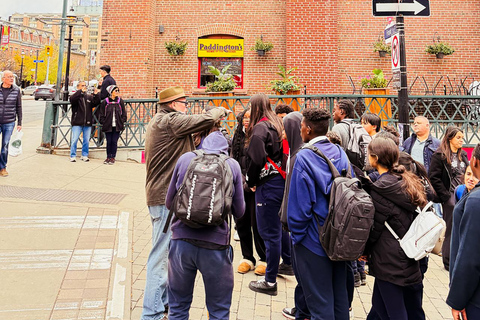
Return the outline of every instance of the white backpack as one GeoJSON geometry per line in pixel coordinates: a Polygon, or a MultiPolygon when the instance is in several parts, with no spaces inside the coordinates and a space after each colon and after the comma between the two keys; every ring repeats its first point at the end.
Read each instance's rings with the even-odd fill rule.
{"type": "Polygon", "coordinates": [[[401,247],[409,258],[417,260],[417,261],[421,259],[431,252],[437,254],[440,252],[445,236],[446,225],[443,219],[442,219],[436,215],[434,209],[432,208],[433,202],[429,202],[423,209],[417,208],[418,215],[414,220],[404,237],[401,240],[386,221],[385,224],[386,227],[400,244],[401,247]]]}

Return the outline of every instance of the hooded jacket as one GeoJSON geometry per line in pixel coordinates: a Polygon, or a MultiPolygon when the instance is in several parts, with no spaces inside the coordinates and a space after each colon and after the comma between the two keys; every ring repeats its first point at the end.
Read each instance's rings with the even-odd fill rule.
{"type": "MultiPolygon", "coordinates": [[[[202,228],[192,228],[186,225],[180,220],[174,216],[172,226],[172,239],[180,239],[195,240],[197,244],[200,242],[207,242],[222,246],[229,244],[230,234],[229,227],[226,220],[222,225],[202,228]]],[[[165,200],[166,206],[169,210],[172,208],[175,196],[183,182],[189,165],[192,159],[196,157],[195,153],[191,152],[187,152],[180,157],[176,163],[165,200]]],[[[245,208],[241,170],[237,161],[231,158],[225,161],[231,168],[233,179],[233,189],[232,214],[237,219],[243,216],[245,208]]],[[[221,132],[215,131],[208,135],[204,140],[202,149],[208,154],[218,154],[222,153],[228,155],[229,144],[221,132]]]]}
{"type": "Polygon", "coordinates": [[[416,206],[412,203],[407,194],[403,190],[401,177],[388,173],[383,173],[376,182],[372,183],[368,179],[362,178],[363,187],[371,196],[375,207],[374,224],[368,240],[367,245],[365,250],[368,256],[369,269],[369,273],[378,279],[392,283],[399,286],[407,286],[419,283],[422,281],[419,262],[412,259],[408,258],[401,248],[399,243],[385,226],[385,220],[390,225],[397,235],[401,238],[406,234],[415,217],[416,206]]]}
{"type": "Polygon", "coordinates": [[[17,125],[22,126],[22,103],[20,89],[13,85],[9,88],[8,93],[6,97],[4,97],[2,88],[3,82],[0,86],[0,124],[4,124],[8,123],[15,122],[16,118],[18,119],[17,125]]]}
{"type": "Polygon", "coordinates": [[[92,126],[93,116],[92,109],[100,103],[100,99],[99,94],[90,95],[85,93],[81,90],[77,90],[69,99],[71,103],[72,113],[71,122],[72,126],[92,126]]]}
{"type": "MultiPolygon", "coordinates": [[[[428,177],[441,203],[446,203],[450,198],[452,193],[450,189],[452,178],[452,174],[453,176],[451,165],[448,164],[445,155],[439,150],[433,154],[430,165],[430,169],[428,173],[428,177]]],[[[467,166],[469,165],[468,156],[465,150],[462,149],[460,156],[462,160],[467,166]]]]}
{"type": "Polygon", "coordinates": [[[204,114],[192,115],[186,115],[169,107],[160,107],[159,111],[152,119],[148,125],[145,140],[146,180],[146,190],[147,206],[165,205],[165,198],[175,165],[180,156],[187,152],[195,150],[192,135],[194,133],[212,127],[217,120],[226,115],[226,110],[222,107],[215,108],[204,114]]]}
{"type": "Polygon", "coordinates": [[[284,229],[288,231],[287,215],[288,201],[289,189],[290,191],[291,174],[295,161],[297,152],[301,147],[304,143],[301,137],[300,128],[303,117],[300,112],[292,112],[283,118],[283,122],[287,139],[289,146],[289,154],[288,159],[286,165],[286,170],[287,174],[286,179],[284,195],[281,207],[279,213],[280,219],[284,229]]]}
{"type": "Polygon", "coordinates": [[[102,132],[112,132],[113,129],[112,124],[113,117],[113,113],[115,113],[116,131],[120,131],[120,132],[124,130],[124,125],[127,120],[127,116],[123,99],[119,97],[112,101],[110,97],[102,101],[99,113],[99,121],[102,125],[102,132]]]}
{"type": "MultiPolygon", "coordinates": [[[[424,163],[423,164],[427,172],[429,172],[430,165],[432,156],[436,150],[437,150],[440,145],[440,141],[436,138],[435,138],[430,134],[425,143],[425,144],[423,152],[424,163]]],[[[411,154],[412,149],[417,139],[417,135],[416,134],[412,134],[403,144],[402,146],[403,150],[409,154],[411,154]]]]}

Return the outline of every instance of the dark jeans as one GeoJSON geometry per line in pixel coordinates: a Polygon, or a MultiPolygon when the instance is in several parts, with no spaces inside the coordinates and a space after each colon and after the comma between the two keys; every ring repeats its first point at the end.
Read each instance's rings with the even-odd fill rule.
{"type": "Polygon", "coordinates": [[[291,257],[291,240],[289,232],[282,229],[282,249],[281,254],[282,260],[284,264],[290,265],[292,264],[291,257]]]}
{"type": "Polygon", "coordinates": [[[279,262],[281,254],[282,238],[282,227],[278,214],[282,201],[283,197],[285,180],[279,175],[263,184],[264,185],[257,186],[255,194],[256,206],[257,227],[260,235],[264,241],[266,250],[266,259],[267,265],[265,279],[268,282],[275,283],[278,271],[279,262]]]}
{"type": "Polygon", "coordinates": [[[10,140],[15,127],[15,122],[11,122],[4,124],[0,124],[0,135],[2,136],[1,143],[0,164],[0,169],[5,169],[6,167],[7,162],[8,158],[8,149],[10,140]]]}
{"type": "Polygon", "coordinates": [[[352,304],[354,296],[354,274],[353,261],[347,261],[346,264],[346,284],[347,292],[349,307],[350,308],[352,304]]]}
{"type": "Polygon", "coordinates": [[[471,304],[468,304],[466,308],[467,318],[470,319],[480,319],[480,308],[475,306],[471,304]]]}
{"type": "Polygon", "coordinates": [[[107,144],[106,148],[107,158],[115,158],[116,156],[118,144],[118,140],[119,138],[120,132],[116,131],[116,127],[112,127],[112,132],[105,132],[107,144]]]}
{"type": "Polygon", "coordinates": [[[259,236],[257,225],[255,207],[256,209],[255,193],[251,192],[244,192],[245,200],[245,212],[243,216],[236,221],[237,230],[240,240],[241,249],[243,258],[249,260],[255,265],[256,261],[253,250],[253,244],[261,261],[265,262],[266,260],[265,245],[263,239],[259,236]],[[252,233],[253,235],[253,242],[252,239],[252,233]]]}
{"type": "Polygon", "coordinates": [[[295,306],[297,309],[296,320],[304,320],[306,314],[311,314],[311,320],[349,320],[349,310],[346,286],[346,263],[331,261],[328,257],[318,256],[303,246],[298,244],[293,246],[293,261],[295,274],[298,284],[295,291],[295,306]]]}
{"type": "Polygon", "coordinates": [[[450,242],[452,229],[453,211],[455,204],[455,195],[452,191],[450,198],[447,202],[442,204],[443,218],[446,224],[446,230],[445,237],[442,248],[442,258],[445,269],[449,271],[450,251],[450,242]]]}
{"type": "Polygon", "coordinates": [[[355,260],[356,261],[352,261],[353,272],[355,273],[359,272],[361,273],[365,273],[365,261],[355,260]]]}
{"type": "Polygon", "coordinates": [[[209,319],[229,319],[233,287],[233,271],[232,267],[233,251],[231,247],[224,250],[212,250],[198,247],[182,240],[171,240],[170,244],[168,266],[168,297],[169,309],[168,320],[189,320],[189,310],[191,305],[197,270],[202,274],[205,290],[205,298],[206,304],[209,314],[209,319]]]}
{"type": "Polygon", "coordinates": [[[422,307],[423,295],[423,283],[415,285],[402,287],[388,282],[377,279],[376,278],[372,298],[372,310],[376,315],[369,316],[367,319],[379,319],[402,320],[414,319],[423,320],[426,318],[422,307]]]}

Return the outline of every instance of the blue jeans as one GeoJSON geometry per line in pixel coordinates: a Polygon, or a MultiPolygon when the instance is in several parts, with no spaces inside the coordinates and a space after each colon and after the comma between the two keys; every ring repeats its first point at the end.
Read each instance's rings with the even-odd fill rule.
{"type": "Polygon", "coordinates": [[[205,289],[205,300],[209,315],[209,319],[228,320],[230,311],[234,281],[232,264],[233,256],[233,252],[230,246],[226,249],[220,250],[212,250],[199,247],[182,240],[172,240],[169,252],[168,273],[169,320],[189,320],[189,310],[191,305],[197,270],[201,273],[205,289]]]}
{"type": "Polygon", "coordinates": [[[72,131],[71,150],[70,157],[76,157],[77,142],[78,142],[81,133],[83,133],[82,152],[82,156],[84,157],[88,157],[89,151],[89,141],[92,127],[90,126],[72,126],[72,131]]]}
{"type": "Polygon", "coordinates": [[[2,136],[2,142],[0,158],[0,169],[5,169],[6,167],[7,162],[8,158],[8,148],[11,137],[15,126],[15,122],[11,122],[4,124],[0,124],[0,133],[2,136]]]}
{"type": "Polygon", "coordinates": [[[147,274],[142,315],[141,320],[156,320],[161,319],[165,312],[165,305],[168,305],[167,292],[167,275],[168,253],[168,249],[171,237],[171,231],[169,227],[167,233],[163,233],[163,231],[169,212],[165,205],[148,206],[152,222],[152,249],[149,255],[147,263],[147,274]]]}

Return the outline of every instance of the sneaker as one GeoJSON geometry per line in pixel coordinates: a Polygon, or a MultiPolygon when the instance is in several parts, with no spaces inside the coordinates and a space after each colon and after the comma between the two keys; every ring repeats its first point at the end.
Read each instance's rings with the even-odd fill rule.
{"type": "Polygon", "coordinates": [[[110,162],[107,164],[112,165],[115,163],[115,158],[110,158],[110,162]]]}
{"type": "Polygon", "coordinates": [[[240,262],[240,264],[237,269],[237,272],[241,274],[244,274],[254,269],[254,265],[250,260],[246,259],[242,259],[240,262]]]}
{"type": "Polygon", "coordinates": [[[356,272],[354,275],[354,287],[360,287],[361,285],[361,277],[359,272],[356,272]]]}
{"type": "Polygon", "coordinates": [[[257,267],[256,267],[254,272],[255,274],[260,276],[264,276],[266,272],[266,262],[260,261],[259,263],[258,261],[257,267]]]}
{"type": "Polygon", "coordinates": [[[0,176],[5,177],[7,177],[9,175],[6,169],[4,168],[5,169],[1,169],[0,172],[0,176]]]}
{"type": "Polygon", "coordinates": [[[236,241],[240,241],[240,238],[238,233],[237,230],[234,234],[234,240],[236,241]]]}
{"type": "Polygon", "coordinates": [[[354,319],[354,312],[352,308],[349,308],[349,317],[350,319],[354,319]]]}
{"type": "Polygon", "coordinates": [[[362,286],[366,285],[366,273],[364,272],[360,272],[361,284],[362,286]]]}
{"type": "Polygon", "coordinates": [[[282,314],[288,319],[295,319],[296,308],[294,307],[292,308],[285,308],[282,310],[282,314]]]}
{"type": "Polygon", "coordinates": [[[103,163],[104,164],[109,164],[110,162],[110,158],[106,158],[103,163]]]}
{"type": "Polygon", "coordinates": [[[70,162],[76,162],[76,157],[71,157],[70,160],[70,162]]]}
{"type": "Polygon", "coordinates": [[[82,156],[81,159],[83,162],[89,162],[89,160],[88,156],[82,156]]]}
{"type": "Polygon", "coordinates": [[[249,284],[249,288],[253,291],[270,295],[276,296],[277,294],[277,283],[276,283],[272,285],[268,284],[264,278],[261,279],[257,281],[251,281],[249,284]]]}
{"type": "Polygon", "coordinates": [[[292,266],[284,263],[282,262],[279,266],[278,270],[278,274],[282,275],[293,276],[294,274],[294,272],[292,266]]]}

